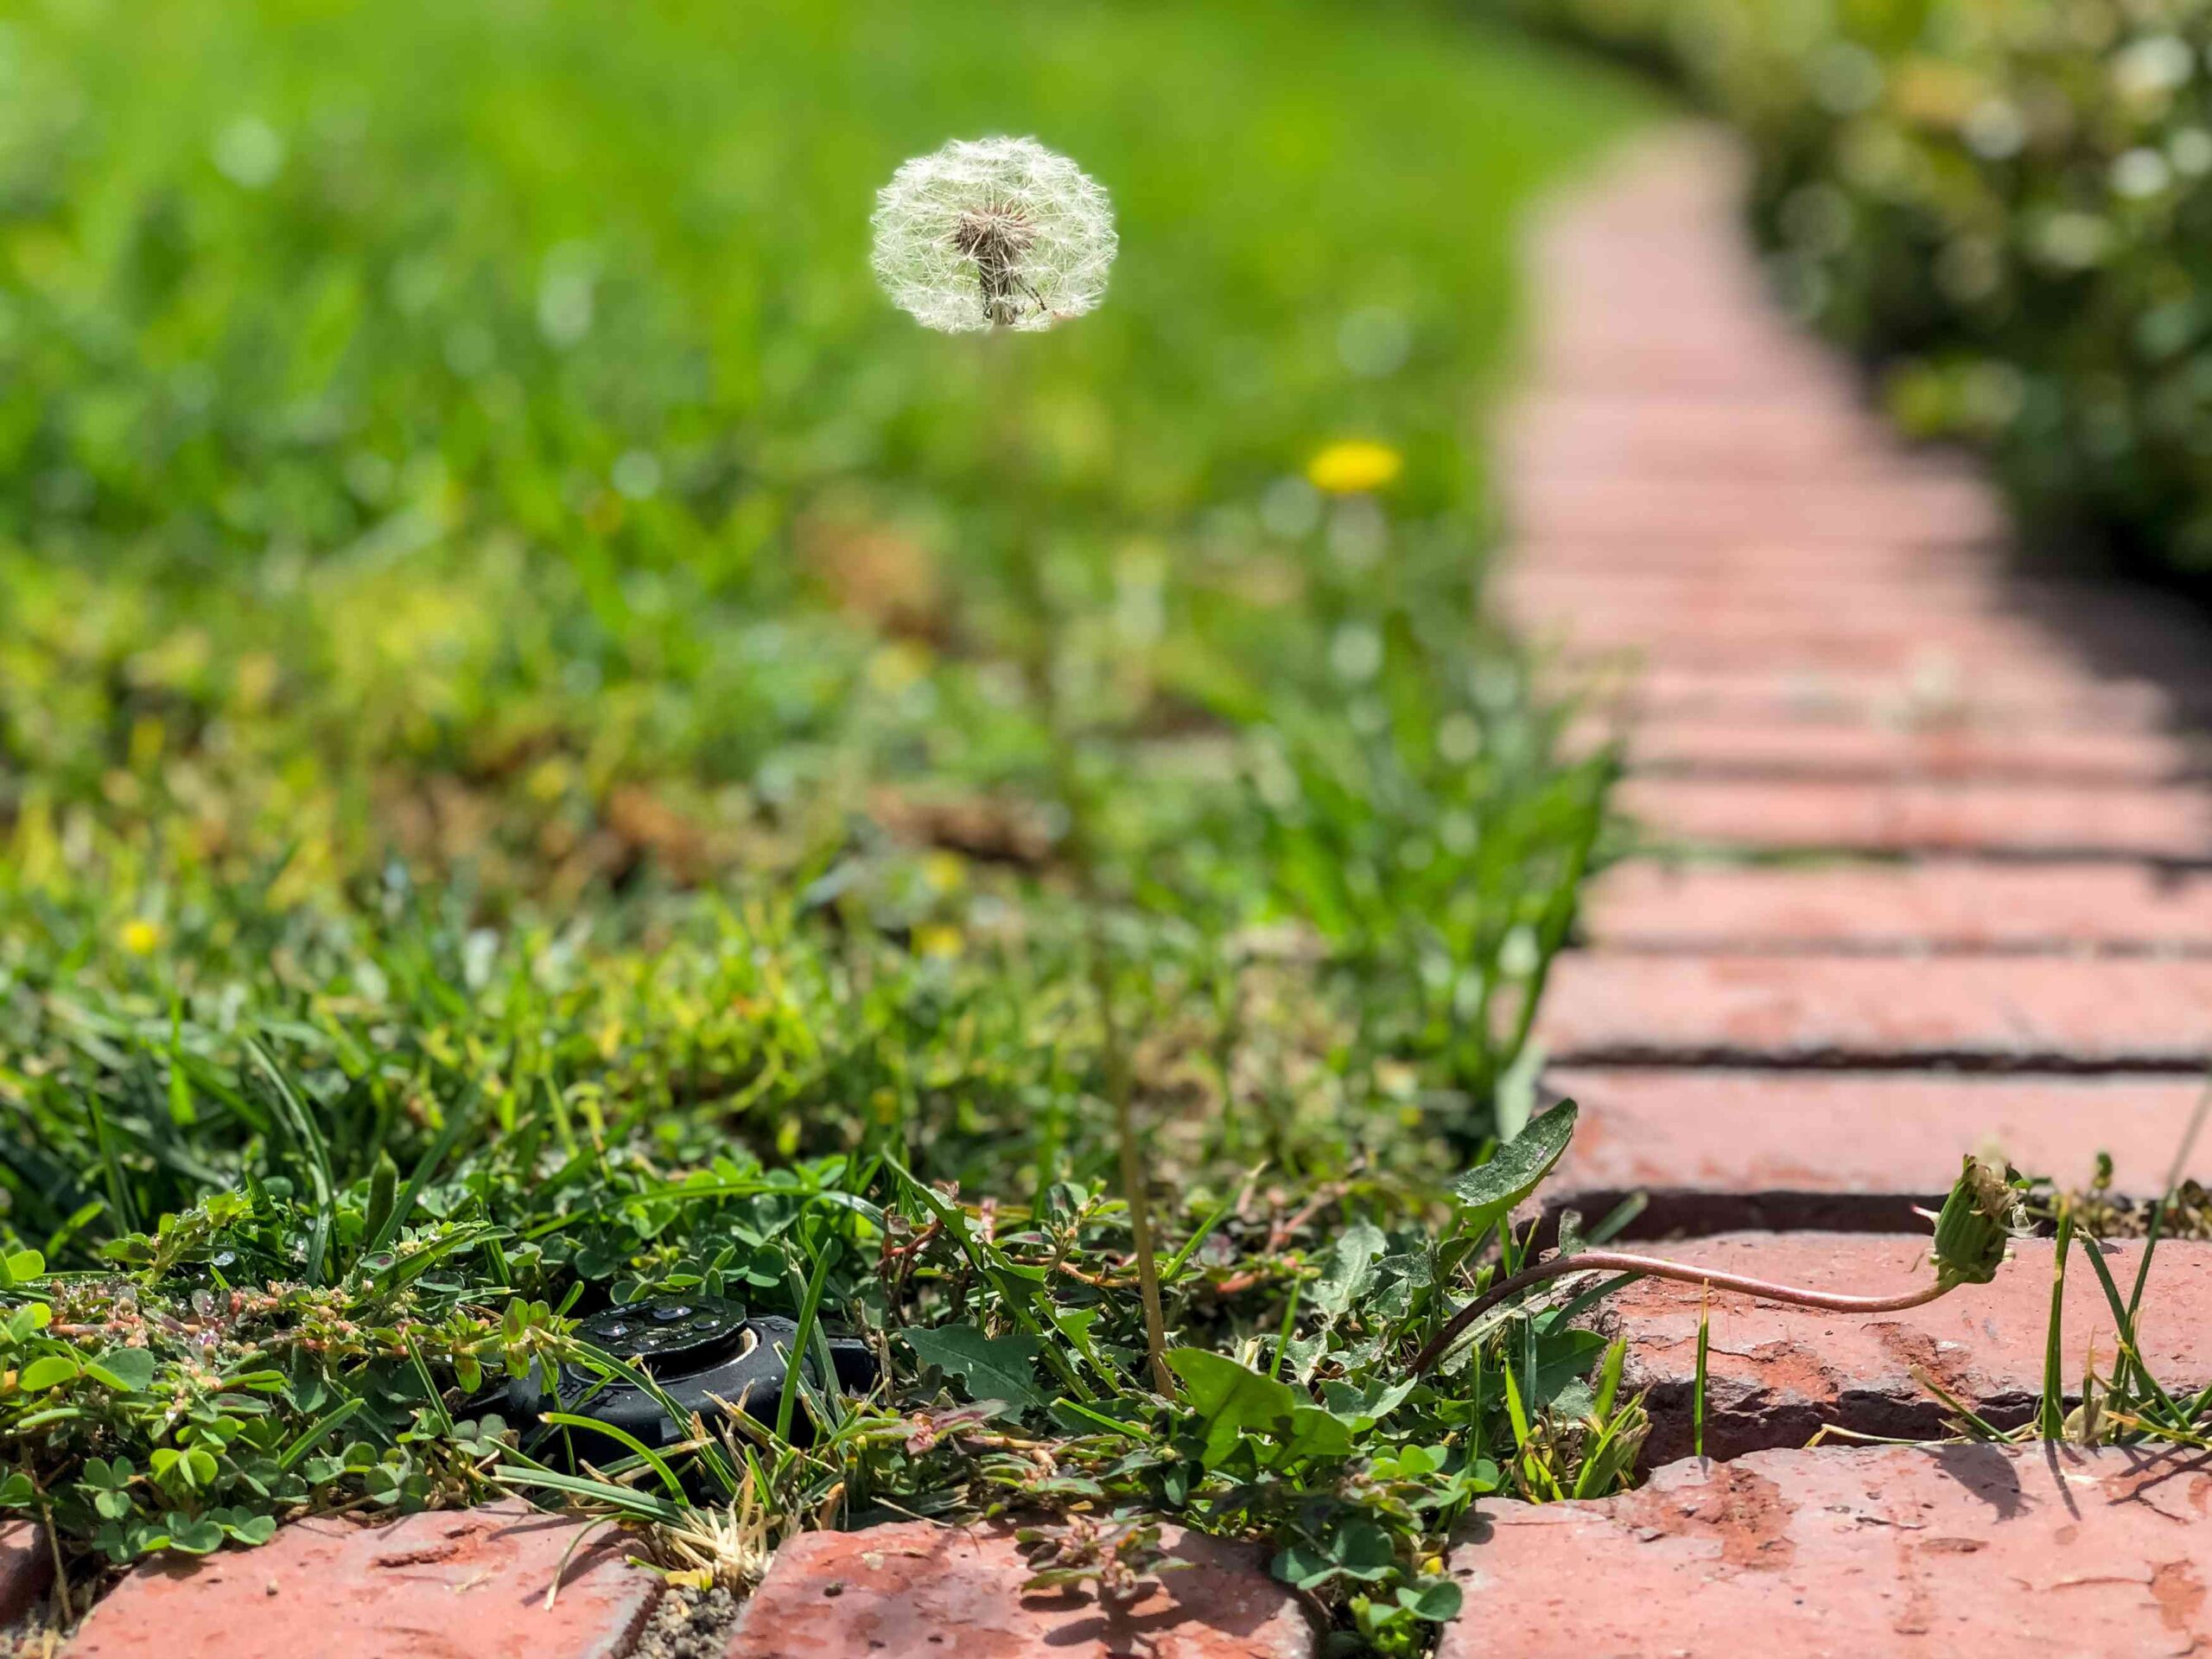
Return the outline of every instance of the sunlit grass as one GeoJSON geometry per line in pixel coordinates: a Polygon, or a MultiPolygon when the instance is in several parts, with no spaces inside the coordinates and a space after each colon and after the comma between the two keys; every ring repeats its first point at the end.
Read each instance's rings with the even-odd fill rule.
{"type": "MultiPolygon", "coordinates": [[[[1160,1177],[1174,1338],[1226,1355],[1285,1337],[1274,1368],[1370,1390],[1434,1295],[1376,1256],[1414,1244],[1446,1174],[1478,1156],[1602,809],[1603,766],[1561,764],[1519,658],[1479,612],[1489,510],[1476,432],[1508,354],[1516,225],[1529,201],[1638,113],[1617,85],[1437,6],[821,4],[452,7],[182,4],[51,8],[0,32],[0,1165],[14,1309],[52,1304],[95,1332],[134,1304],[192,1313],[269,1411],[201,1399],[200,1463],[148,1460],[181,1431],[73,1372],[89,1409],[39,1454],[35,1493],[82,1560],[243,1541],[290,1504],[466,1501],[524,1454],[479,1414],[503,1370],[575,1349],[563,1315],[660,1288],[713,1290],[876,1329],[951,1321],[1043,1363],[1093,1415],[1049,1425],[1086,1443],[1145,1414],[1097,1010],[1122,1010],[1134,1095],[1160,1177]],[[901,319],[868,280],[871,196],[903,156],[996,130],[1065,148],[1114,193],[1122,251],[1102,309],[1028,346],[1017,375],[901,319]],[[1062,720],[1036,706],[1039,606],[1062,720]],[[1095,844],[1079,883],[1065,843],[1074,798],[1095,844]]],[[[952,1380],[887,1337],[884,1396],[808,1405],[823,1441],[687,1452],[704,1496],[791,1517],[973,1506],[1014,1478],[1001,1459],[899,1452],[952,1380]]],[[[1425,1403],[1408,1435],[1474,1416],[1448,1471],[1413,1456],[1358,1519],[1411,1552],[1522,1447],[1499,1391],[1425,1403]]],[[[1523,1428],[1571,1383],[1587,1338],[1558,1330],[1513,1392],[1523,1428]]],[[[1348,1452],[1249,1450],[1323,1514],[1348,1452]]],[[[1353,1619],[1387,1648],[1444,1605],[1427,1580],[1353,1619]]],[[[1347,1606],[1332,1530],[1302,1519],[1298,1573],[1347,1606]]],[[[1267,1503],[1207,1523],[1268,1532],[1287,1519],[1267,1503]]],[[[163,1389],[200,1376],[159,1342],[163,1389]]],[[[48,1402],[0,1398],[0,1433],[48,1402]]]]}

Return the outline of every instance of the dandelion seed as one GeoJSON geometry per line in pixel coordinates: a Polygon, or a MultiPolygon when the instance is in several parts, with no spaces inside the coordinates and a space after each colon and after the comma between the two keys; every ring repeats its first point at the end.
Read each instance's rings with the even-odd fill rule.
{"type": "Polygon", "coordinates": [[[955,142],[903,164],[880,194],[874,220],[874,273],[894,302],[926,327],[950,334],[1006,327],[1036,332],[1093,309],[1102,302],[1117,245],[1107,193],[1068,159],[1026,137],[955,142]]]}

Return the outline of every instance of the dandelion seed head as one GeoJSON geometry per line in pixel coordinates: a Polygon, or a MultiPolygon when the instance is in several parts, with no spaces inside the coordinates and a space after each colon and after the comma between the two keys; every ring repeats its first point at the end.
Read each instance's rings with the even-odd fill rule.
{"type": "Polygon", "coordinates": [[[874,274],[894,302],[926,327],[951,334],[1003,327],[1035,332],[1094,309],[1103,299],[1117,244],[1107,193],[1069,160],[1027,137],[950,142],[937,152],[906,162],[880,194],[874,219],[874,274]]]}

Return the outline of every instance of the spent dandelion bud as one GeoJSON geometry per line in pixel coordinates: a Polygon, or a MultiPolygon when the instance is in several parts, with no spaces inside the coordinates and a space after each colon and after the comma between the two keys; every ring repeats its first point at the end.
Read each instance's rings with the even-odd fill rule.
{"type": "Polygon", "coordinates": [[[1037,332],[1095,308],[1103,298],[1117,242],[1107,193],[1068,159],[1026,137],[954,142],[903,164],[880,194],[874,219],[874,274],[893,302],[927,327],[953,333],[1005,328],[1037,332]]]}
{"type": "Polygon", "coordinates": [[[2024,1226],[2024,1214],[2018,1190],[2000,1164],[1971,1154],[1963,1160],[1961,1172],[1936,1219],[1930,1255],[1940,1281],[1946,1285],[1990,1282],[2003,1262],[2009,1239],[2024,1226]]]}

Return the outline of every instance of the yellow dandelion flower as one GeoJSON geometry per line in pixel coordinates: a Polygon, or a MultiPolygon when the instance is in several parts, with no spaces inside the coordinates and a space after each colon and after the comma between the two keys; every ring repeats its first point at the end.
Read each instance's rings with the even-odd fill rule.
{"type": "Polygon", "coordinates": [[[1383,443],[1363,440],[1346,440],[1329,444],[1313,456],[1306,467],[1307,480],[1318,490],[1329,494],[1367,493],[1383,488],[1398,480],[1403,469],[1403,456],[1395,449],[1383,443]]]}
{"type": "Polygon", "coordinates": [[[914,954],[929,958],[944,958],[958,956],[964,944],[960,928],[946,924],[932,923],[918,925],[913,931],[912,940],[914,954]]]}
{"type": "Polygon", "coordinates": [[[133,956],[144,957],[152,954],[162,944],[162,931],[158,924],[149,919],[139,917],[126,924],[122,931],[121,942],[124,950],[133,956]]]}

